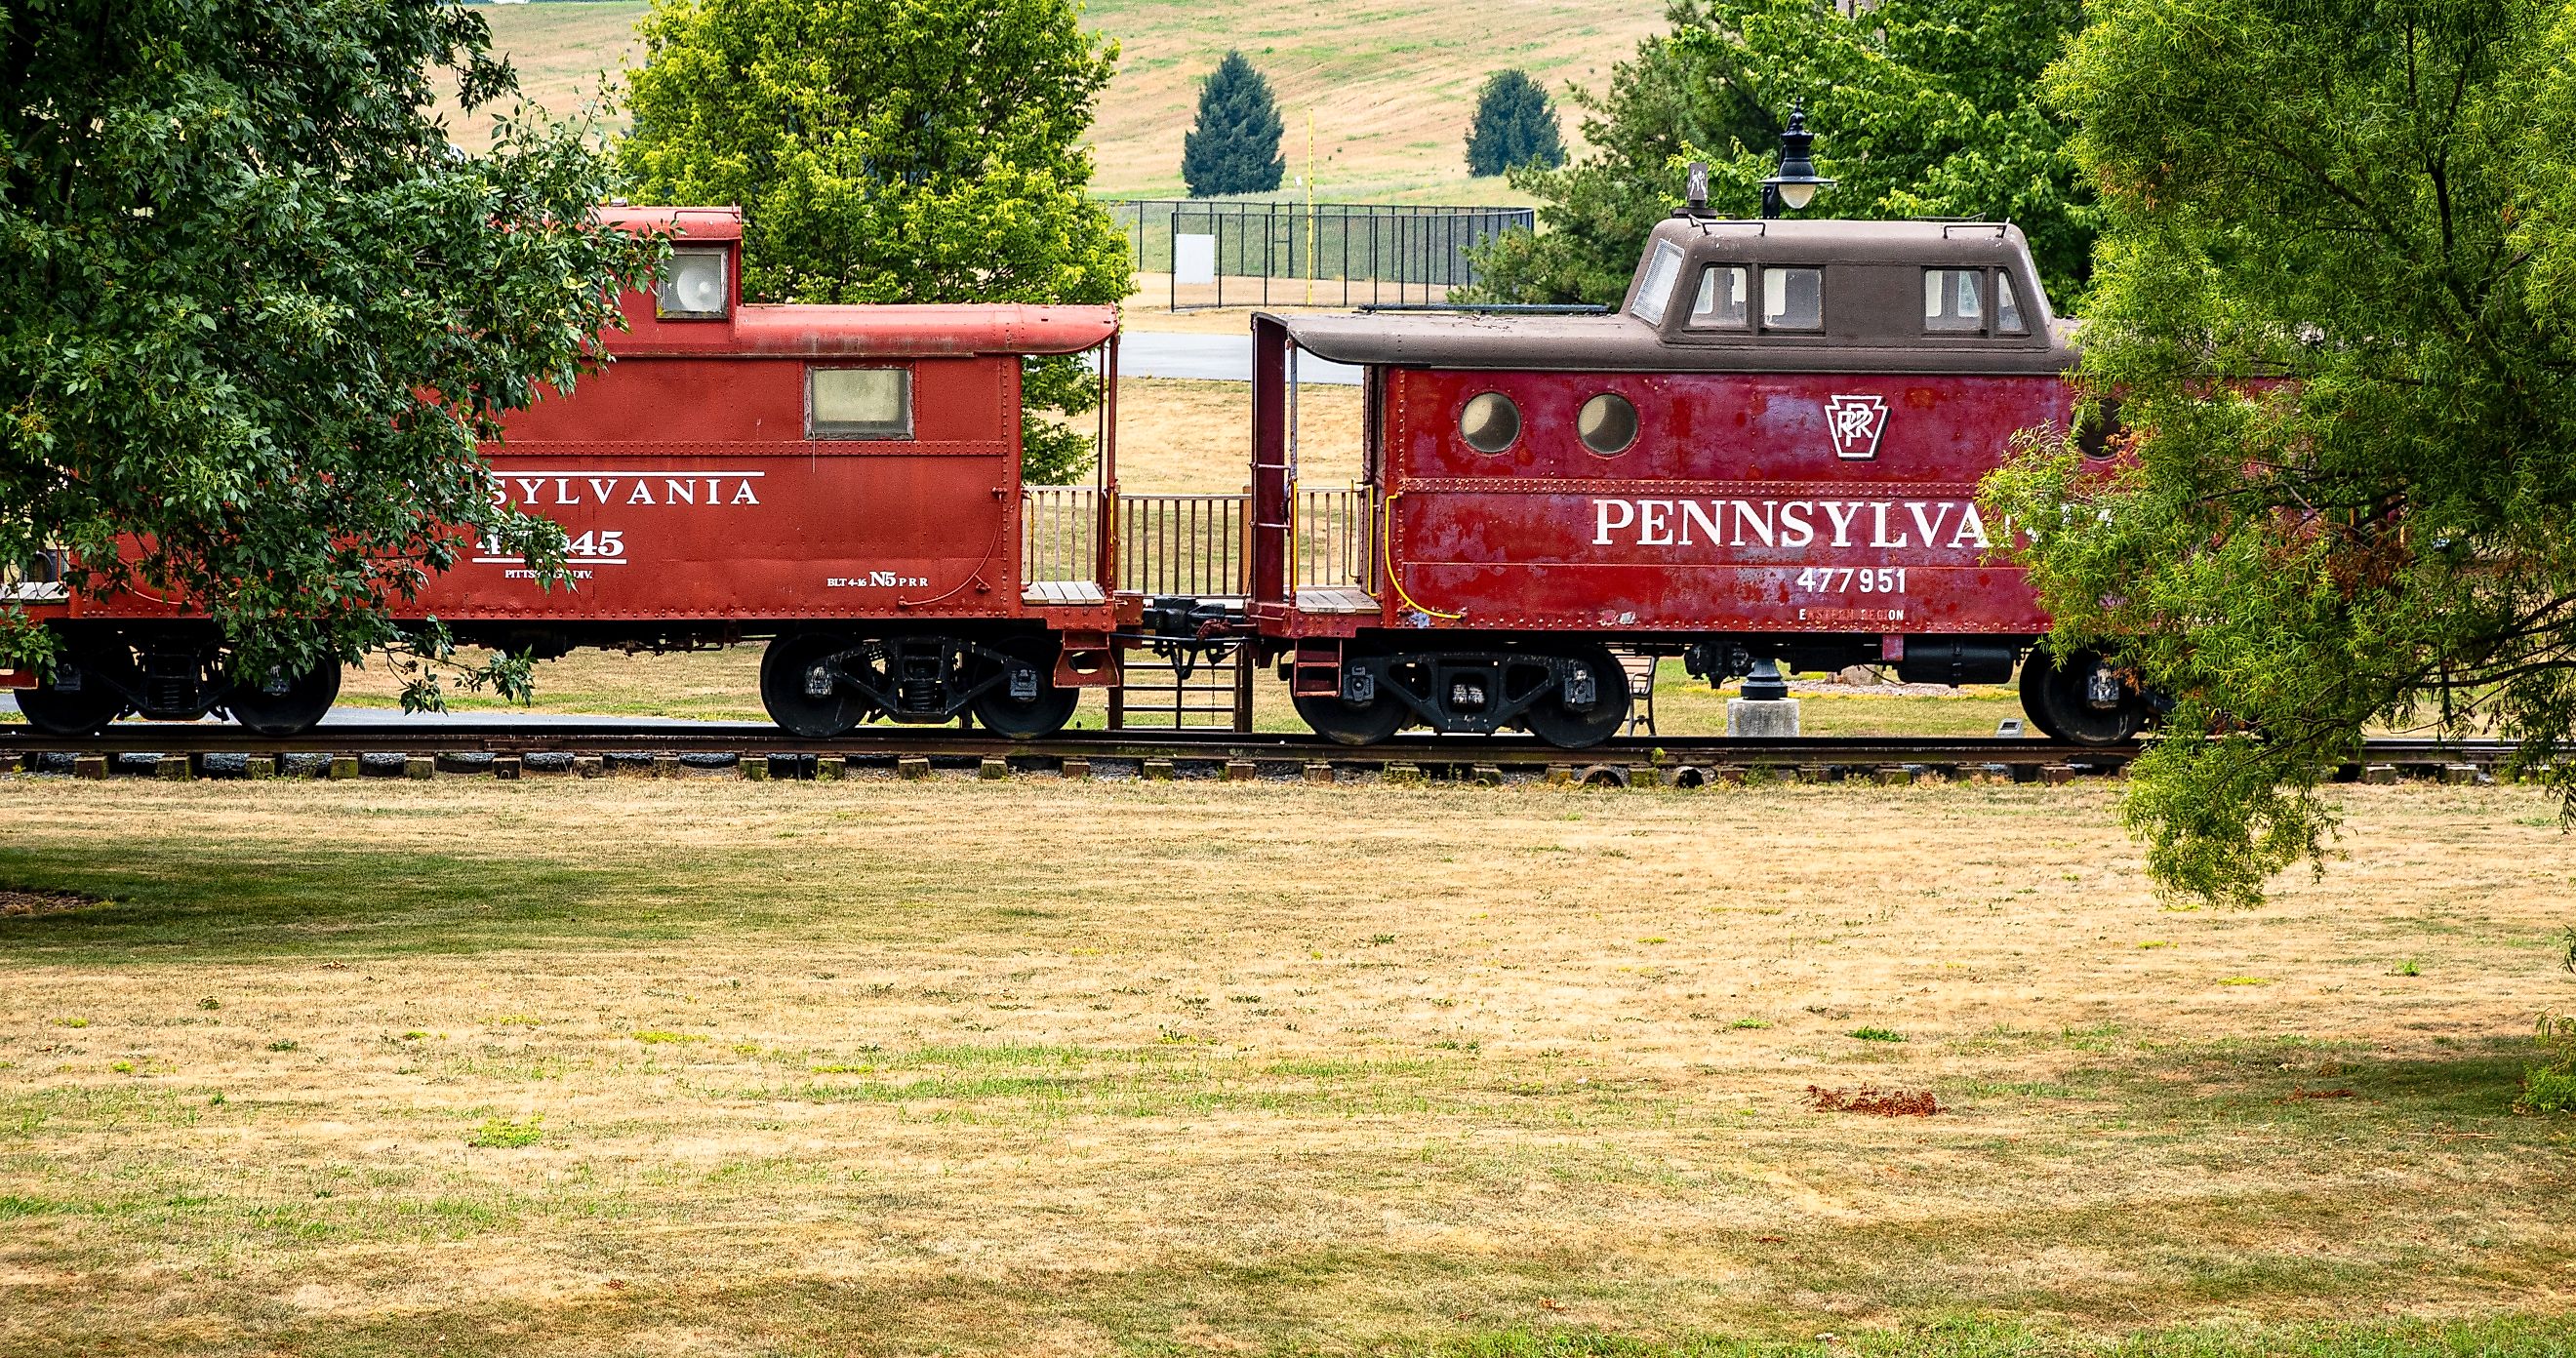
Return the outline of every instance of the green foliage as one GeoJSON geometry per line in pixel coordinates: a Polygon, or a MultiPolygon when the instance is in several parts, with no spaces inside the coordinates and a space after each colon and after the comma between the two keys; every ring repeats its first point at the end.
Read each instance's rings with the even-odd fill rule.
{"type": "Polygon", "coordinates": [[[1286,167],[1281,145],[1283,125],[1267,81],[1239,51],[1230,51],[1202,86],[1195,125],[1184,137],[1182,176],[1192,198],[1271,192],[1280,188],[1286,167]]]}
{"type": "MultiPolygon", "coordinates": [[[[627,100],[635,125],[618,150],[635,197],[656,202],[734,204],[745,209],[744,296],[751,301],[850,304],[980,302],[1115,304],[1130,290],[1128,246],[1106,211],[1086,197],[1093,167],[1082,145],[1097,95],[1111,77],[1116,48],[1083,34],[1068,0],[659,0],[642,25],[648,56],[627,100]]],[[[1088,438],[1035,417],[1024,422],[1023,475],[1032,482],[1071,480],[1096,456],[1088,438]]],[[[1022,385],[1025,410],[1090,411],[1098,390],[1076,358],[1031,359],[1022,385]]]]}
{"type": "Polygon", "coordinates": [[[1554,170],[1566,160],[1556,110],[1543,88],[1520,69],[1496,72],[1482,85],[1466,145],[1466,157],[1472,176],[1497,176],[1525,165],[1554,170]]]}
{"type": "Polygon", "coordinates": [[[1904,1043],[1908,1039],[1902,1034],[1882,1026],[1865,1026],[1849,1032],[1848,1036],[1856,1040],[1887,1043],[1904,1043]]]}
{"type": "Polygon", "coordinates": [[[2046,436],[1990,481],[1990,497],[2021,524],[2048,526],[2026,554],[2061,643],[2113,639],[2141,678],[2176,701],[2167,731],[2137,764],[2125,813],[2161,886],[2218,901],[2253,902],[2272,872],[2322,853],[2337,821],[2317,790],[2378,722],[2521,739],[2521,769],[2576,789],[2564,759],[2576,705],[2576,203],[2576,12],[2564,3],[2230,0],[2181,14],[2151,0],[2106,0],[2048,83],[2052,100],[2084,121],[2075,150],[2099,184],[2108,220],[2084,338],[2083,382],[2092,400],[2118,394],[2134,460],[2108,472],[2046,436]]]}
{"type": "MultiPolygon", "coordinates": [[[[438,0],[313,5],[284,0],[41,0],[0,9],[0,558],[67,546],[79,559],[69,583],[92,596],[129,588],[184,596],[221,626],[251,667],[353,658],[398,636],[386,612],[481,535],[546,567],[561,560],[561,529],[493,504],[475,444],[496,434],[498,416],[588,369],[620,288],[648,277],[659,246],[593,225],[586,215],[609,187],[604,159],[569,128],[507,119],[487,155],[462,155],[430,115],[434,75],[453,76],[472,110],[515,89],[478,15],[438,0]]],[[[0,611],[0,660],[49,660],[53,640],[14,605],[0,611]]]]}
{"type": "Polygon", "coordinates": [[[2544,1052],[2542,1061],[2526,1070],[2522,1094],[2515,1104],[2517,1111],[2536,1113],[2576,1113],[2576,1015],[2542,1013],[2535,1026],[2535,1040],[2544,1052]]]}
{"type": "Polygon", "coordinates": [[[2039,103],[2039,77],[2082,21],[2077,0],[1889,0],[1848,18],[1821,0],[1675,0],[1667,14],[1673,30],[1644,42],[1634,59],[1615,68],[1606,95],[1578,94],[1590,153],[1559,170],[1522,169],[1511,182],[1540,200],[1541,233],[1508,235],[1488,248],[1479,264],[1489,300],[1617,304],[1623,295],[1648,231],[1681,202],[1689,161],[1709,162],[1713,207],[1747,217],[1759,211],[1759,181],[1776,168],[1780,125],[1793,98],[1806,99],[1819,170],[1840,180],[1805,215],[1862,218],[1953,216],[2013,220],[2027,232],[2044,282],[2062,309],[2071,306],[2087,277],[2096,210],[2066,147],[2068,122],[2039,103]]]}

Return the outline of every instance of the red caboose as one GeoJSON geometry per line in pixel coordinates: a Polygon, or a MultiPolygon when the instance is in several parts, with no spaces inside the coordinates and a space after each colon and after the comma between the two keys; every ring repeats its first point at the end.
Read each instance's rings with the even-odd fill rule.
{"type": "MultiPolygon", "coordinates": [[[[405,613],[443,619],[462,641],[555,656],[575,646],[687,647],[772,637],[762,671],[762,699],[780,724],[802,735],[835,735],[870,717],[933,723],[971,712],[992,729],[1026,737],[1059,729],[1082,686],[1114,683],[1108,540],[1074,580],[1023,578],[1021,518],[1021,359],[1110,346],[1117,324],[1110,307],[742,305],[739,296],[740,212],[727,209],[613,209],[611,223],[672,232],[676,253],[655,292],[624,299],[629,331],[602,336],[614,362],[575,388],[507,418],[504,443],[487,446],[496,496],[560,521],[570,535],[572,588],[544,589],[524,562],[486,549],[433,582],[405,613]]],[[[288,734],[317,722],[338,690],[338,669],[264,684],[236,682],[212,625],[139,600],[67,601],[54,611],[73,656],[49,687],[26,694],[26,714],[40,727],[88,731],[126,711],[179,720],[227,710],[261,731],[288,734]]],[[[1115,452],[1103,438],[1103,480],[1111,477],[1115,452]]]]}
{"type": "MultiPolygon", "coordinates": [[[[1611,316],[1394,315],[1255,318],[1253,618],[1268,651],[1283,657],[1299,712],[1321,732],[1362,743],[1414,724],[1470,733],[1520,726],[1561,745],[1591,744],[1620,729],[1631,699],[1611,645],[1683,655],[1693,671],[1722,681],[1769,657],[1811,669],[1887,661],[1911,682],[2002,682],[2047,623],[2020,571],[1989,558],[2005,529],[1982,518],[1974,493],[2021,429],[2068,420],[2074,353],[2039,284],[2021,231],[1998,223],[1724,220],[1679,215],[1654,231],[1621,311],[1611,316]],[[1350,583],[1297,588],[1296,451],[1289,368],[1296,351],[1365,368],[1364,467],[1374,505],[1369,562],[1350,583]]],[[[2062,671],[2035,657],[2023,689],[2037,723],[2064,738],[2121,739],[2135,733],[2144,710],[2096,660],[2062,671]]]]}

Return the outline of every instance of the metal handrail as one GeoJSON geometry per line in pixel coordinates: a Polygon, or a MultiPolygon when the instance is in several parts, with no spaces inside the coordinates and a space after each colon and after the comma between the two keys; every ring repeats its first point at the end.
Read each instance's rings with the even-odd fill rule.
{"type": "Polygon", "coordinates": [[[1374,595],[1372,576],[1374,504],[1369,484],[1355,481],[1346,487],[1320,490],[1291,486],[1296,521],[1290,536],[1290,577],[1296,587],[1357,587],[1374,595]]]}
{"type": "MultiPolygon", "coordinates": [[[[1023,486],[1022,578],[1027,581],[1095,580],[1103,521],[1116,523],[1117,590],[1152,595],[1238,597],[1246,593],[1249,495],[1240,493],[1111,493],[1094,486],[1023,486]]],[[[1315,489],[1292,487],[1291,578],[1297,587],[1357,587],[1374,594],[1376,520],[1379,510],[1372,486],[1357,481],[1346,487],[1315,489]]]]}
{"type": "Polygon", "coordinates": [[[1098,579],[1103,517],[1100,507],[1107,493],[1099,486],[1023,486],[1022,491],[1022,577],[1024,581],[1094,581],[1098,579]]]}

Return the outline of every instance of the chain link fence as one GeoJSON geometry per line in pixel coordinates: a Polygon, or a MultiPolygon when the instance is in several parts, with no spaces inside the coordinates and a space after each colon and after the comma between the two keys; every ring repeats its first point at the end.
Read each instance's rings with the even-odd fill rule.
{"type": "Polygon", "coordinates": [[[1148,297],[1159,289],[1172,311],[1231,305],[1312,304],[1342,306],[1441,302],[1451,290],[1477,281],[1469,252],[1507,231],[1534,229],[1534,208],[1460,207],[1196,200],[1118,200],[1104,203],[1130,241],[1132,267],[1148,297]]]}

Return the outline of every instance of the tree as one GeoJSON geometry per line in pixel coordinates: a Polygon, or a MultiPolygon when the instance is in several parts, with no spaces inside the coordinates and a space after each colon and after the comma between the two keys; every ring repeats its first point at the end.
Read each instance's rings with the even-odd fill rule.
{"type": "Polygon", "coordinates": [[[1527,164],[1550,170],[1564,164],[1565,157],[1556,110],[1543,88],[1523,71],[1513,69],[1495,73],[1482,85],[1466,146],[1467,163],[1473,176],[1497,176],[1527,164]]]}
{"type": "Polygon", "coordinates": [[[2225,901],[2255,901],[2271,872],[2322,852],[2337,820],[2317,790],[2376,723],[2494,731],[2519,741],[2522,766],[2576,792],[2568,757],[2576,707],[2576,65],[2576,7],[2559,0],[2217,0],[2181,11],[2155,0],[2095,0],[2093,24],[2049,77],[2050,98],[2082,120],[2075,151],[2099,185],[2107,221],[2084,337],[2083,383],[2093,403],[2118,399],[2133,459],[2106,471],[2046,438],[1992,484],[1992,496],[2021,523],[2046,528],[2026,554],[2062,644],[2105,642],[2175,709],[2142,760],[2124,810],[2163,886],[2225,901]]]}
{"type": "MultiPolygon", "coordinates": [[[[465,156],[430,113],[433,73],[453,74],[470,111],[515,89],[478,15],[437,0],[312,5],[293,0],[53,0],[0,12],[0,342],[0,562],[68,547],[73,589],[94,598],[130,588],[183,597],[218,624],[243,666],[299,671],[399,639],[387,611],[481,536],[543,564],[561,562],[561,529],[494,505],[476,441],[497,435],[497,416],[590,367],[621,288],[649,279],[659,247],[588,221],[609,184],[604,160],[568,129],[506,121],[490,153],[465,156]]],[[[57,641],[13,603],[0,609],[0,662],[51,664],[57,641]]],[[[524,683],[524,668],[497,666],[481,675],[524,683]]],[[[444,653],[434,627],[411,638],[444,653]]]]}
{"type": "MultiPolygon", "coordinates": [[[[745,209],[743,293],[748,301],[817,303],[993,302],[1115,304],[1131,290],[1129,248],[1109,214],[1086,197],[1093,166],[1082,144],[1098,93],[1111,78],[1116,48],[1083,34],[1070,0],[659,0],[643,24],[648,63],[631,78],[633,129],[618,150],[636,197],[659,202],[736,204],[745,209]]],[[[1036,483],[1074,479],[1096,456],[1089,438],[1039,413],[1082,414],[1097,405],[1096,384],[1078,357],[1029,359],[1024,376],[1023,476],[1036,483]]]]}
{"type": "Polygon", "coordinates": [[[1276,191],[1284,178],[1285,162],[1281,149],[1282,123],[1268,83],[1238,51],[1230,51],[1202,87],[1195,126],[1184,137],[1182,176],[1192,198],[1276,191]]]}
{"type": "Polygon", "coordinates": [[[1579,95],[1590,153],[1558,171],[1524,168],[1511,181],[1540,200],[1541,233],[1502,236],[1481,258],[1482,292],[1493,301],[1618,303],[1649,229],[1681,202],[1688,162],[1709,162],[1714,207],[1746,216],[1759,211],[1759,181],[1776,166],[1779,127],[1793,98],[1805,98],[1821,171],[1842,181],[1803,215],[1860,218],[1951,216],[2012,220],[2025,228],[2046,286],[2062,308],[2074,303],[2088,273],[2095,209],[2065,143],[2070,123],[2039,101],[2040,76],[2081,22],[2078,0],[1887,0],[1846,17],[1828,0],[1677,0],[1667,12],[1673,29],[1642,44],[1635,58],[1616,67],[1606,96],[1579,95]]]}

